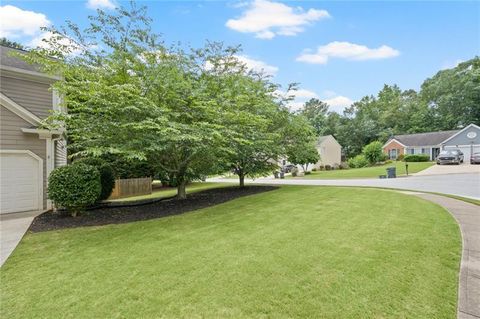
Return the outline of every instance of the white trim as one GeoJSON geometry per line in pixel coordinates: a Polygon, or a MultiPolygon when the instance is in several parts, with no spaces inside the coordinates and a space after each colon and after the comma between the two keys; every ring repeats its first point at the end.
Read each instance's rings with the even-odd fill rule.
{"type": "Polygon", "coordinates": [[[26,154],[32,157],[38,161],[38,169],[39,167],[38,174],[39,174],[38,179],[39,194],[38,195],[38,210],[44,210],[43,203],[43,199],[44,193],[43,184],[44,180],[43,173],[43,159],[36,154],[29,150],[0,150],[0,155],[3,154],[26,154]]]}
{"type": "Polygon", "coordinates": [[[468,147],[472,146],[475,147],[479,147],[480,145],[480,144],[461,144],[459,145],[444,145],[444,148],[448,148],[463,147],[468,147]]]}
{"type": "Polygon", "coordinates": [[[46,129],[28,128],[21,128],[22,132],[27,133],[38,134],[41,139],[51,138],[53,134],[54,135],[59,135],[63,134],[64,131],[62,130],[50,130],[46,129]]]}
{"type": "Polygon", "coordinates": [[[443,144],[450,140],[456,136],[460,134],[466,130],[472,127],[474,127],[480,130],[480,127],[472,123],[472,124],[469,125],[462,129],[458,132],[448,138],[442,142],[440,143],[443,144]]]}
{"type": "MultiPolygon", "coordinates": [[[[46,180],[47,190],[48,188],[48,181],[50,173],[53,171],[54,167],[54,150],[53,146],[54,144],[51,137],[47,138],[46,139],[46,180]]],[[[51,200],[47,198],[47,210],[53,209],[52,208],[52,202],[51,200]]]]}
{"type": "Polygon", "coordinates": [[[8,76],[8,73],[14,73],[20,75],[25,78],[29,79],[38,80],[49,80],[48,82],[54,81],[63,79],[59,76],[53,76],[48,74],[35,71],[27,70],[15,67],[3,65],[0,65],[0,69],[2,72],[2,74],[8,76]]]}
{"type": "Polygon", "coordinates": [[[382,148],[384,148],[392,142],[394,141],[398,143],[400,145],[404,147],[408,147],[396,139],[394,138],[392,138],[383,145],[382,148]]]}
{"type": "Polygon", "coordinates": [[[26,121],[31,124],[36,125],[40,124],[41,123],[41,119],[37,116],[18,104],[12,100],[2,93],[0,91],[0,104],[26,121]]]}

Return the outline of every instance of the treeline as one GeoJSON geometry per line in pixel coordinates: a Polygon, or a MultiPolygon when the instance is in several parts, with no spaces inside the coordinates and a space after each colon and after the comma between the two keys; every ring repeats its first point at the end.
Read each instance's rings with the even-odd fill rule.
{"type": "Polygon", "coordinates": [[[298,113],[305,116],[315,129],[318,135],[333,134],[342,146],[347,157],[351,157],[360,153],[363,147],[373,141],[378,140],[384,143],[391,135],[457,129],[472,123],[480,125],[480,58],[476,57],[468,61],[461,63],[454,68],[440,71],[434,76],[424,81],[419,92],[412,90],[402,90],[396,85],[385,85],[381,91],[375,96],[366,96],[343,111],[343,115],[328,111],[328,105],[318,99],[310,99],[298,113]]]}
{"type": "Polygon", "coordinates": [[[314,131],[304,117],[289,112],[286,106],[290,100],[275,95],[279,88],[270,78],[247,69],[236,57],[239,49],[235,47],[226,47],[221,43],[208,43],[202,48],[188,48],[178,45],[167,47],[152,29],[145,7],[138,8],[131,2],[131,9],[120,8],[109,14],[100,10],[90,18],[90,25],[82,30],[71,22],[62,30],[50,28],[52,35],[46,42],[44,47],[31,50],[26,57],[29,62],[41,65],[44,71],[62,75],[65,80],[56,82],[53,87],[62,97],[69,114],[55,113],[43,124],[50,128],[65,128],[71,160],[93,157],[108,161],[114,169],[127,175],[138,170],[146,170],[164,182],[178,187],[178,197],[186,198],[185,185],[190,181],[202,179],[209,175],[231,171],[238,175],[241,187],[245,178],[269,174],[277,167],[277,159],[288,154],[291,147],[314,150],[314,131]]]}

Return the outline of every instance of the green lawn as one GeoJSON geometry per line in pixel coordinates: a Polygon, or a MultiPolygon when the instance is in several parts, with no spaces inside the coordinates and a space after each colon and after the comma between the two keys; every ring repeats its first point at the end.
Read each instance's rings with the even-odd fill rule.
{"type": "Polygon", "coordinates": [[[72,229],[27,235],[1,270],[1,302],[0,317],[5,318],[292,318],[456,318],[457,285],[461,248],[459,228],[453,218],[439,206],[410,195],[375,189],[294,186],[285,186],[277,190],[242,198],[202,210],[166,218],[126,224],[72,229]]]}
{"type": "MultiPolygon", "coordinates": [[[[353,178],[378,178],[379,175],[386,175],[386,168],[391,167],[396,167],[397,171],[397,176],[401,176],[406,175],[405,166],[405,162],[392,162],[394,163],[387,164],[371,167],[352,169],[343,170],[321,171],[312,172],[310,175],[306,175],[302,177],[296,177],[294,178],[311,179],[346,179],[353,178]]],[[[415,173],[434,165],[434,162],[408,162],[409,168],[409,174],[415,173]]]]}
{"type": "MultiPolygon", "coordinates": [[[[156,199],[169,197],[177,195],[177,189],[172,187],[173,188],[167,187],[169,188],[161,188],[153,189],[152,194],[147,195],[133,196],[132,197],[109,200],[111,202],[124,202],[141,200],[152,199],[156,199]]],[[[187,193],[191,193],[213,188],[232,186],[229,184],[222,183],[198,182],[188,184],[186,189],[187,193]]]]}

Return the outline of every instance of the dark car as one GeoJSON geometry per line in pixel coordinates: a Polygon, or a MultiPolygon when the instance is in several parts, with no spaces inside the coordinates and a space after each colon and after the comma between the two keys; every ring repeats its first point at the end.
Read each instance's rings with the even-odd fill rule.
{"type": "Polygon", "coordinates": [[[285,165],[282,167],[282,171],[286,173],[290,173],[292,170],[292,169],[296,167],[296,166],[292,164],[287,164],[289,165],[285,165]]]}
{"type": "Polygon", "coordinates": [[[459,152],[458,152],[454,150],[442,150],[437,157],[436,161],[438,165],[447,164],[455,164],[459,165],[461,163],[462,159],[459,152]]]}
{"type": "Polygon", "coordinates": [[[470,162],[472,164],[480,164],[480,152],[476,152],[471,155],[470,162]]]}

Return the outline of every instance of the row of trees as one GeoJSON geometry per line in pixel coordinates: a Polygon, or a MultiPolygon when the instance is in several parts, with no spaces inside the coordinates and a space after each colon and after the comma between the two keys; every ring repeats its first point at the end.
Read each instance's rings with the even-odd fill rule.
{"type": "Polygon", "coordinates": [[[375,96],[366,96],[346,109],[342,115],[333,112],[329,112],[327,104],[317,99],[310,99],[299,113],[305,116],[315,129],[318,135],[334,135],[343,147],[347,157],[352,157],[361,153],[363,147],[373,141],[379,140],[384,143],[391,135],[457,129],[472,123],[480,125],[480,58],[476,57],[468,61],[461,63],[454,68],[440,71],[434,76],[424,81],[419,92],[412,90],[402,90],[396,85],[385,85],[381,91],[375,96]]]}
{"type": "Polygon", "coordinates": [[[137,8],[133,2],[130,9],[119,8],[112,14],[100,10],[90,18],[90,25],[84,30],[70,23],[64,29],[48,29],[54,35],[47,40],[44,47],[31,50],[27,56],[29,62],[41,65],[46,72],[63,75],[64,81],[57,82],[53,87],[62,95],[69,114],[55,113],[44,124],[49,127],[65,125],[69,141],[69,154],[73,157],[111,157],[148,163],[158,175],[178,185],[178,198],[186,198],[185,186],[190,181],[203,178],[208,175],[231,170],[238,175],[241,187],[246,176],[253,177],[271,173],[279,157],[285,155],[291,147],[301,144],[312,147],[315,132],[302,116],[291,114],[286,106],[289,98],[280,98],[273,93],[279,88],[267,77],[249,70],[236,57],[240,48],[226,47],[220,43],[207,43],[204,48],[184,50],[180,45],[167,47],[151,29],[145,8],[137,8]]]}

